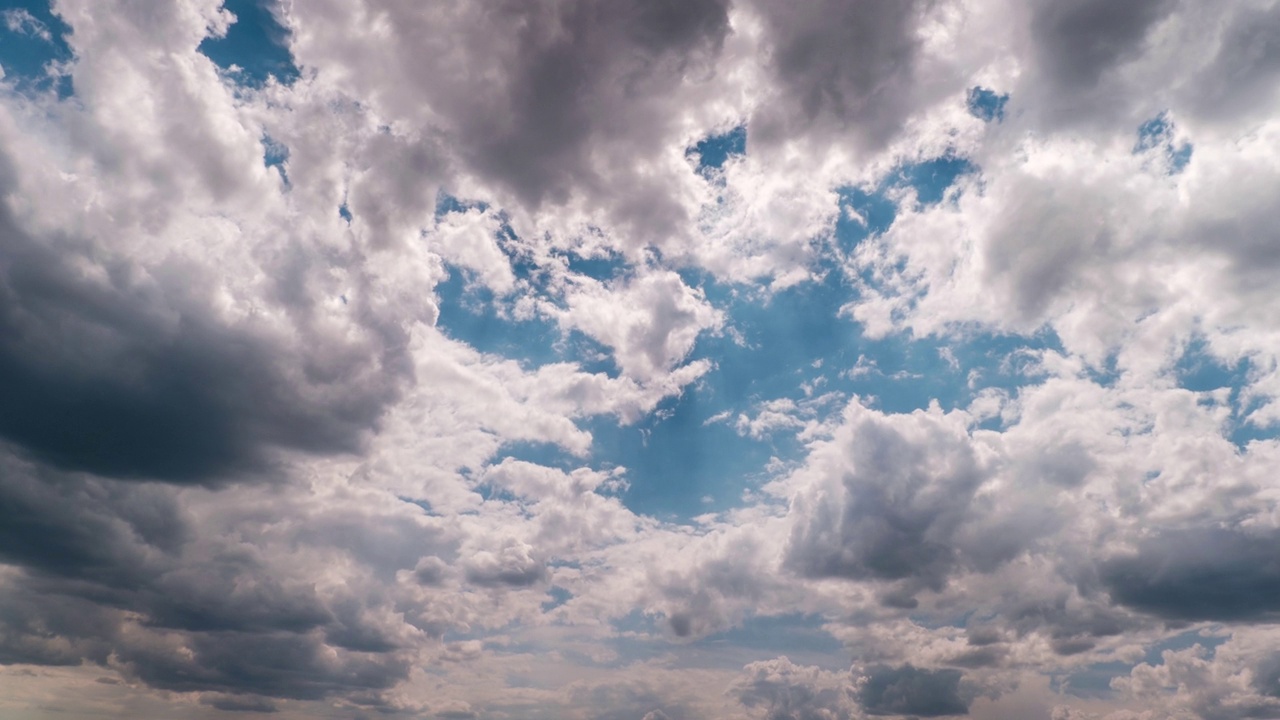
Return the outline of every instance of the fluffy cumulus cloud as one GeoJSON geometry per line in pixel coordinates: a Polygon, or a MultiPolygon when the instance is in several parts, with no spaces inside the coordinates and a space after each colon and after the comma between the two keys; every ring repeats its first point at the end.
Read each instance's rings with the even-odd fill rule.
{"type": "Polygon", "coordinates": [[[1273,218],[1280,176],[1280,4],[1272,0],[802,0],[531,0],[465,3],[376,0],[21,0],[0,11],[0,709],[3,717],[564,718],[611,720],[864,720],[877,717],[1075,720],[1280,718],[1280,484],[1280,233],[1273,218]]]}

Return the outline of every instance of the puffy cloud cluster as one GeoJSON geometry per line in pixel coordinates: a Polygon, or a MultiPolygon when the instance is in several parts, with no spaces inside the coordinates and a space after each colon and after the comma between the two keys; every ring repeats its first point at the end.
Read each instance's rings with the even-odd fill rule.
{"type": "Polygon", "coordinates": [[[1280,380],[1274,199],[1280,187],[1280,3],[1185,0],[805,0],[547,0],[482,3],[304,0],[265,3],[298,73],[255,84],[201,52],[250,20],[234,1],[61,0],[3,12],[3,32],[35,48],[65,44],[39,72],[66,85],[26,84],[0,47],[0,557],[0,681],[3,713],[327,716],[835,720],[875,717],[1244,718],[1280,715],[1276,485],[1280,380]],[[704,479],[646,474],[619,461],[628,452],[668,453],[653,430],[665,421],[702,435],[725,468],[758,451],[759,471],[735,479],[729,500],[658,518],[629,491],[704,479]],[[755,318],[792,311],[779,297],[816,288],[835,294],[825,326],[850,342],[800,368],[727,361],[751,349],[755,318]],[[934,385],[882,367],[884,398],[862,392],[872,346],[939,353],[938,374],[956,387],[904,411],[892,401],[893,382],[934,385]],[[962,159],[967,170],[945,188],[899,180],[932,158],[962,159]],[[779,642],[770,623],[807,629],[779,642]]]}

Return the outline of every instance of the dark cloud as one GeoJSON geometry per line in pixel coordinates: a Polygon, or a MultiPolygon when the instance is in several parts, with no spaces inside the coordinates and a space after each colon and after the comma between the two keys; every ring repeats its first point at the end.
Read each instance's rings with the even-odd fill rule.
{"type": "Polygon", "coordinates": [[[1007,654],[1003,648],[997,647],[984,647],[974,649],[957,654],[946,659],[946,664],[964,668],[975,668],[996,667],[1002,664],[1007,654]]]}
{"type": "Polygon", "coordinates": [[[1225,21],[1216,16],[1220,9],[1215,7],[1210,10],[1221,29],[1217,41],[1216,54],[1182,88],[1185,103],[1199,115],[1219,121],[1235,121],[1270,111],[1270,102],[1280,90],[1280,17],[1273,8],[1243,4],[1225,21]]]}
{"type": "Polygon", "coordinates": [[[1280,612],[1280,533],[1215,528],[1168,531],[1158,533],[1139,544],[1136,553],[1115,557],[1099,564],[1099,577],[1114,601],[1135,609],[1173,620],[1255,621],[1277,619],[1280,612]]]}
{"type": "Polygon", "coordinates": [[[865,711],[872,715],[902,715],[926,717],[968,714],[968,703],[961,696],[960,686],[962,675],[960,671],[948,669],[935,670],[919,669],[908,664],[897,668],[879,666],[871,669],[859,694],[858,700],[865,711]]]}
{"type": "Polygon", "coordinates": [[[867,0],[859,2],[824,0],[799,4],[762,0],[753,4],[766,21],[772,71],[780,97],[759,110],[748,126],[753,146],[775,144],[811,134],[852,136],[876,148],[902,128],[902,121],[914,107],[922,88],[915,74],[920,46],[916,28],[922,15],[921,2],[892,0],[867,0]]]}
{"type": "Polygon", "coordinates": [[[566,195],[571,185],[591,179],[586,153],[595,134],[608,132],[615,113],[659,89],[676,85],[687,55],[700,49],[714,52],[728,32],[727,4],[721,0],[658,0],[654,2],[624,2],[603,4],[582,1],[558,3],[505,3],[503,23],[516,27],[517,47],[503,93],[501,111],[482,116],[468,129],[467,145],[478,150],[473,157],[475,165],[497,180],[510,184],[524,201],[536,203],[545,196],[566,195]],[[609,108],[603,103],[614,98],[623,101],[622,107],[609,108]]]}
{"type": "Polygon", "coordinates": [[[672,230],[684,213],[665,185],[638,168],[636,157],[655,158],[669,141],[682,142],[673,96],[713,74],[714,62],[729,31],[727,0],[630,0],[602,3],[585,0],[522,2],[506,1],[471,7],[367,1],[312,8],[317,12],[293,15],[299,30],[294,48],[301,62],[348,84],[353,95],[367,98],[378,112],[445,137],[459,171],[505,191],[528,210],[582,198],[612,214],[618,222],[654,239],[672,230]],[[366,23],[371,17],[387,20],[376,31],[366,23]],[[424,63],[431,63],[433,72],[421,72],[424,63]]]}
{"type": "Polygon", "coordinates": [[[1067,589],[1038,596],[1030,592],[1011,603],[1001,618],[1020,638],[1036,633],[1046,637],[1054,651],[1061,655],[1079,654],[1095,646],[1100,638],[1117,636],[1134,625],[1133,619],[1124,610],[1110,606],[1103,598],[1093,597],[1091,592],[1088,597],[1067,589]]]}
{"type": "Polygon", "coordinates": [[[0,665],[28,664],[52,666],[77,666],[87,660],[99,664],[107,664],[120,623],[120,611],[83,598],[53,595],[26,585],[10,575],[0,590],[0,665]]]}
{"type": "Polygon", "coordinates": [[[1253,669],[1253,685],[1257,692],[1265,696],[1280,698],[1280,654],[1273,654],[1266,658],[1253,669]]]}
{"type": "Polygon", "coordinates": [[[337,694],[387,689],[406,679],[409,669],[408,659],[394,655],[335,651],[314,634],[253,632],[249,633],[197,633],[189,636],[186,653],[176,653],[165,647],[137,646],[117,649],[116,654],[127,675],[156,688],[178,691],[203,691],[214,690],[231,693],[252,693],[266,697],[314,700],[337,694]]]}
{"type": "MultiPolygon", "coordinates": [[[[408,675],[407,659],[369,610],[374,600],[351,592],[320,594],[306,572],[290,570],[263,545],[249,546],[224,535],[219,526],[196,523],[182,502],[181,489],[159,483],[127,483],[46,469],[6,454],[0,455],[0,561],[9,566],[0,595],[0,664],[76,665],[85,662],[111,664],[130,678],[160,689],[304,699],[390,688],[408,675]]],[[[421,547],[424,535],[404,541],[421,547]]],[[[276,509],[289,512],[283,501],[276,509]]]]}
{"type": "MultiPolygon", "coordinates": [[[[340,349],[316,336],[312,353],[303,345],[256,328],[225,325],[210,314],[206,269],[175,262],[150,269],[100,251],[84,240],[66,237],[34,237],[20,227],[7,204],[0,204],[0,377],[0,433],[51,466],[122,478],[151,478],[183,483],[217,482],[233,474],[264,469],[270,446],[285,446],[318,452],[356,451],[405,376],[401,331],[381,326],[362,345],[340,349]],[[84,263],[99,266],[104,279],[86,277],[84,263]]],[[[287,306],[302,320],[315,298],[290,297],[287,306]]],[[[290,283],[288,268],[281,268],[281,286],[290,283]]],[[[304,319],[295,329],[303,337],[309,333],[304,319]]]]}
{"type": "Polygon", "coordinates": [[[1053,0],[1039,3],[1035,8],[1031,22],[1034,46],[1041,64],[1050,80],[1064,90],[1086,90],[1097,84],[1102,76],[1124,61],[1132,58],[1142,50],[1144,40],[1151,27],[1175,8],[1174,0],[1129,0],[1125,2],[1114,2],[1110,0],[1053,0]]]}
{"type": "Polygon", "coordinates": [[[447,565],[439,557],[429,556],[420,559],[416,564],[414,570],[414,578],[420,583],[427,586],[437,586],[441,584],[448,569],[447,565]]]}

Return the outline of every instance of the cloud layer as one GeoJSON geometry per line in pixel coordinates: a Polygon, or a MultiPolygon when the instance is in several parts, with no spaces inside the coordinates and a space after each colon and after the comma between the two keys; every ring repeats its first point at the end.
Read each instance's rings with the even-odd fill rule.
{"type": "Polygon", "coordinates": [[[1280,421],[1280,236],[1271,217],[1280,182],[1280,6],[1275,2],[935,0],[408,3],[388,0],[185,0],[160,6],[120,0],[24,2],[0,13],[0,689],[5,717],[314,717],[850,720],[875,717],[1039,718],[1045,720],[1280,717],[1277,425],[1280,421]]]}

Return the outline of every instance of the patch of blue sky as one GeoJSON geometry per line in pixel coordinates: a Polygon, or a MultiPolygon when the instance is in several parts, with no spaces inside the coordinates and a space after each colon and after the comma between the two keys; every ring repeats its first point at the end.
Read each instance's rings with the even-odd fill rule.
{"type": "Polygon", "coordinates": [[[419,508],[426,514],[430,516],[436,515],[431,505],[427,500],[423,499],[412,498],[407,496],[396,496],[400,501],[417,506],[419,508]]]}
{"type": "Polygon", "coordinates": [[[834,237],[838,248],[844,251],[850,251],[868,237],[882,233],[889,229],[896,217],[898,207],[896,202],[885,194],[885,186],[873,191],[864,188],[846,187],[839,190],[841,212],[837,218],[834,230],[834,237]]]}
{"type": "MultiPolygon", "coordinates": [[[[767,297],[687,268],[680,273],[687,283],[701,287],[712,304],[726,311],[732,331],[700,338],[690,359],[707,358],[716,368],[680,396],[666,400],[653,415],[628,428],[601,420],[588,425],[595,439],[593,460],[626,466],[631,486],[622,499],[632,510],[678,521],[737,506],[743,494],[768,480],[767,468],[774,457],[786,463],[798,460],[804,451],[793,426],[754,438],[735,427],[739,417],[755,417],[763,403],[785,398],[796,404],[796,426],[839,409],[852,395],[885,412],[911,412],[936,402],[946,410],[966,406],[982,387],[997,387],[1013,391],[1028,380],[1023,365],[1005,361],[1027,352],[1057,347],[1057,339],[1050,332],[1031,337],[976,334],[918,338],[902,333],[874,339],[865,336],[860,325],[839,312],[857,293],[860,280],[847,277],[833,257],[820,260],[816,280],[787,288],[767,297]],[[818,407],[813,399],[832,392],[835,400],[818,407]],[[977,371],[974,388],[969,385],[971,371],[977,371]]],[[[843,189],[841,202],[861,219],[846,214],[837,221],[835,245],[847,252],[870,235],[885,231],[895,219],[899,190],[910,185],[921,203],[939,202],[958,177],[977,170],[965,159],[948,156],[900,168],[875,189],[843,189]]]]}
{"type": "Polygon", "coordinates": [[[910,186],[916,191],[917,201],[922,206],[934,205],[942,201],[946,192],[960,176],[977,172],[977,166],[966,158],[957,155],[949,154],[940,157],[903,166],[895,174],[890,176],[890,184],[898,186],[910,186]]]}
{"type": "Polygon", "coordinates": [[[0,66],[4,72],[4,83],[23,93],[45,93],[53,90],[60,98],[69,97],[73,91],[71,77],[59,68],[73,60],[73,53],[66,39],[71,29],[60,17],[52,12],[50,0],[9,0],[0,11],[0,66]]]}
{"type": "Polygon", "coordinates": [[[588,348],[603,353],[590,339],[577,333],[565,338],[555,323],[539,316],[522,319],[511,318],[492,291],[476,280],[472,273],[464,268],[449,266],[449,277],[434,288],[440,301],[440,312],[437,325],[447,336],[466,343],[478,351],[515,359],[528,370],[549,363],[573,360],[577,349],[588,348]]]}
{"type": "Polygon", "coordinates": [[[743,494],[769,479],[765,470],[773,457],[788,463],[799,458],[805,448],[786,427],[756,440],[735,428],[738,416],[753,417],[763,403],[781,398],[791,399],[798,407],[797,421],[820,420],[855,395],[883,412],[906,413],[937,403],[945,410],[966,407],[980,389],[993,386],[1012,392],[1027,382],[1029,370],[1017,359],[1033,352],[1057,347],[1057,339],[1050,332],[1031,337],[983,335],[913,338],[903,333],[875,339],[865,337],[859,324],[837,314],[854,290],[838,272],[828,272],[822,280],[786,288],[764,303],[747,298],[731,299],[730,288],[704,284],[713,303],[728,310],[736,335],[704,336],[692,356],[713,359],[717,367],[679,397],[664,402],[654,414],[634,426],[623,427],[601,420],[589,425],[595,439],[593,458],[626,466],[631,485],[622,500],[635,511],[679,520],[735,506],[743,494]],[[835,400],[820,406],[811,402],[825,393],[835,393],[835,400]]]}
{"type": "Polygon", "coordinates": [[[699,141],[694,145],[690,152],[698,156],[698,172],[706,172],[712,169],[721,168],[732,157],[746,154],[747,132],[746,127],[740,125],[726,133],[710,136],[699,141]]]}
{"type": "Polygon", "coordinates": [[[1174,125],[1167,113],[1163,112],[1142,124],[1137,130],[1137,140],[1133,149],[1134,154],[1153,152],[1163,155],[1167,161],[1169,174],[1175,175],[1183,171],[1192,158],[1193,146],[1187,142],[1176,144],[1174,138],[1174,125]]]}
{"type": "Polygon", "coordinates": [[[570,600],[573,596],[572,592],[562,587],[552,585],[547,592],[548,599],[541,604],[541,608],[543,612],[547,612],[563,605],[570,600]]]}
{"type": "MultiPolygon", "coordinates": [[[[598,363],[601,356],[608,357],[603,347],[581,333],[563,333],[555,322],[540,316],[517,319],[511,316],[502,299],[479,281],[469,269],[448,265],[449,277],[434,288],[441,304],[437,325],[445,334],[482,352],[515,359],[526,369],[554,362],[583,360],[585,364],[598,363]]],[[[517,279],[536,290],[545,283],[545,271],[520,252],[513,231],[504,221],[497,235],[498,246],[504,251],[517,279]]],[[[442,191],[437,199],[435,218],[440,220],[450,213],[490,209],[487,203],[466,201],[442,191]]]]}
{"type": "MultiPolygon", "coordinates": [[[[709,635],[690,644],[691,656],[701,649],[712,659],[725,655],[725,648],[734,648],[740,651],[751,651],[766,657],[774,657],[785,654],[796,664],[814,665],[833,671],[847,670],[849,663],[848,653],[842,643],[825,630],[825,620],[819,616],[796,613],[787,615],[750,617],[731,629],[709,635]]],[[[696,661],[696,657],[687,658],[696,661]]]]}
{"type": "Polygon", "coordinates": [[[1010,96],[1006,94],[998,93],[990,89],[979,86],[975,86],[968,91],[967,98],[967,108],[971,115],[987,122],[1002,122],[1005,116],[1005,108],[1010,96]]]}
{"type": "MultiPolygon", "coordinates": [[[[620,371],[607,347],[582,332],[562,329],[552,320],[542,316],[514,318],[509,311],[509,299],[499,298],[488,288],[478,282],[470,269],[449,265],[449,278],[435,287],[441,304],[441,314],[437,324],[446,334],[483,352],[502,355],[516,360],[524,367],[531,368],[553,362],[575,362],[587,373],[602,373],[616,378],[620,371]]],[[[504,213],[496,211],[501,222],[496,239],[521,287],[517,292],[531,292],[549,300],[556,299],[549,285],[555,273],[540,264],[518,240],[504,213]]],[[[595,256],[587,256],[569,250],[556,252],[569,272],[601,281],[617,281],[635,270],[620,254],[606,252],[595,256]]],[[[442,191],[437,198],[435,217],[438,222],[451,212],[488,211],[492,208],[487,202],[465,200],[442,191]]]]}
{"type": "Polygon", "coordinates": [[[830,671],[848,670],[849,656],[844,646],[824,629],[824,621],[816,616],[797,613],[773,617],[757,616],[744,619],[732,628],[684,643],[671,632],[668,617],[633,611],[611,624],[616,634],[604,641],[615,655],[604,661],[584,659],[584,663],[619,670],[650,659],[665,658],[676,668],[716,668],[735,671],[754,661],[771,659],[784,654],[797,664],[817,666],[830,671]],[[677,658],[671,655],[673,642],[682,644],[677,658]]]}
{"type": "Polygon", "coordinates": [[[266,167],[276,169],[287,188],[291,186],[286,167],[290,154],[289,148],[268,135],[263,135],[262,142],[264,150],[263,162],[266,167]]]}
{"type": "Polygon", "coordinates": [[[222,38],[206,38],[197,49],[240,83],[252,87],[260,87],[273,77],[280,83],[290,84],[299,77],[300,72],[288,47],[289,31],[280,24],[274,11],[278,0],[225,0],[224,7],[235,15],[236,21],[222,38]]]}
{"type": "MultiPolygon", "coordinates": [[[[885,412],[910,412],[937,403],[945,410],[965,407],[982,388],[997,387],[1013,393],[1028,380],[1027,364],[1017,360],[1039,350],[1059,348],[1056,337],[1048,332],[1029,337],[974,333],[918,338],[902,332],[882,338],[866,338],[860,325],[840,312],[867,278],[848,278],[837,258],[826,257],[815,267],[817,279],[766,296],[754,289],[720,282],[707,273],[687,268],[680,270],[685,282],[702,288],[710,302],[727,313],[731,332],[702,335],[689,358],[712,360],[715,369],[636,423],[622,426],[610,415],[581,421],[594,440],[589,458],[576,458],[549,444],[518,444],[503,448],[501,454],[554,467],[625,467],[629,488],[619,496],[633,511],[678,522],[738,506],[744,493],[771,479],[768,468],[774,458],[790,464],[803,457],[804,447],[795,434],[797,426],[839,410],[852,395],[885,412]],[[738,419],[755,417],[764,403],[781,399],[794,402],[795,422],[754,437],[737,426],[738,419]],[[829,392],[828,403],[814,401],[829,392]]],[[[617,375],[607,352],[587,338],[565,338],[553,323],[539,320],[514,322],[497,311],[492,296],[456,271],[438,288],[443,306],[440,324],[448,334],[484,351],[516,358],[532,366],[565,359],[581,363],[585,369],[617,375]]],[[[845,188],[841,194],[841,204],[854,212],[838,219],[833,246],[846,253],[870,235],[884,232],[893,223],[902,189],[912,187],[920,203],[938,203],[958,177],[977,170],[963,158],[946,156],[898,169],[874,189],[845,188]]],[[[602,278],[626,271],[620,260],[612,258],[595,266],[577,266],[602,278]]],[[[453,198],[441,198],[441,213],[471,207],[453,198]]],[[[536,268],[525,274],[536,281],[536,268]]]]}
{"type": "Polygon", "coordinates": [[[625,276],[635,270],[624,257],[617,253],[600,256],[587,257],[570,252],[565,255],[565,259],[568,269],[571,273],[602,281],[616,280],[625,276]]]}
{"type": "Polygon", "coordinates": [[[837,218],[834,235],[837,247],[847,252],[868,237],[887,231],[896,218],[898,210],[898,196],[906,187],[914,190],[918,204],[922,207],[937,204],[945,198],[947,192],[961,176],[979,172],[979,168],[966,158],[951,153],[920,162],[902,165],[890,173],[875,187],[844,187],[839,189],[840,207],[842,211],[837,218]]]}
{"type": "MultiPolygon", "coordinates": [[[[1231,416],[1226,432],[1229,439],[1242,450],[1250,441],[1274,439],[1280,435],[1280,428],[1275,425],[1258,425],[1249,420],[1250,414],[1266,402],[1266,398],[1249,394],[1247,390],[1250,383],[1252,366],[1248,359],[1241,359],[1230,365],[1224,363],[1212,354],[1203,338],[1195,338],[1190,342],[1173,368],[1179,387],[1199,393],[1204,393],[1224,389],[1228,390],[1226,402],[1231,409],[1231,416]]],[[[1209,397],[1204,402],[1214,402],[1209,397]]]]}
{"type": "Polygon", "coordinates": [[[740,505],[742,491],[765,482],[764,468],[774,454],[794,454],[794,448],[779,449],[776,443],[755,441],[744,438],[731,426],[721,423],[706,423],[726,405],[714,397],[708,397],[707,387],[718,373],[713,373],[712,378],[660,404],[655,412],[633,425],[622,426],[611,418],[595,418],[584,425],[593,435],[592,460],[597,466],[625,466],[629,486],[619,497],[633,511],[672,521],[685,521],[705,513],[740,505]]]}
{"type": "Polygon", "coordinates": [[[1088,699],[1106,699],[1114,694],[1111,684],[1112,679],[1129,675],[1135,664],[1122,661],[1110,661],[1091,664],[1069,674],[1051,678],[1051,689],[1076,697],[1088,699]]]}
{"type": "MultiPolygon", "coordinates": [[[[1128,676],[1137,663],[1121,661],[1105,661],[1091,664],[1067,674],[1054,677],[1051,681],[1051,688],[1078,697],[1106,699],[1114,695],[1110,682],[1116,678],[1128,676]]],[[[1218,647],[1231,637],[1226,634],[1205,634],[1199,631],[1188,631],[1153,644],[1146,649],[1144,656],[1140,662],[1155,666],[1163,665],[1163,652],[1184,650],[1198,645],[1205,649],[1207,657],[1212,657],[1218,647]]]]}
{"type": "MultiPolygon", "coordinates": [[[[1242,450],[1246,448],[1250,442],[1272,440],[1280,437],[1280,424],[1273,423],[1261,424],[1242,420],[1233,423],[1228,430],[1227,436],[1230,441],[1242,450]]],[[[1264,402],[1260,399],[1251,404],[1251,409],[1257,409],[1264,402]]]]}

